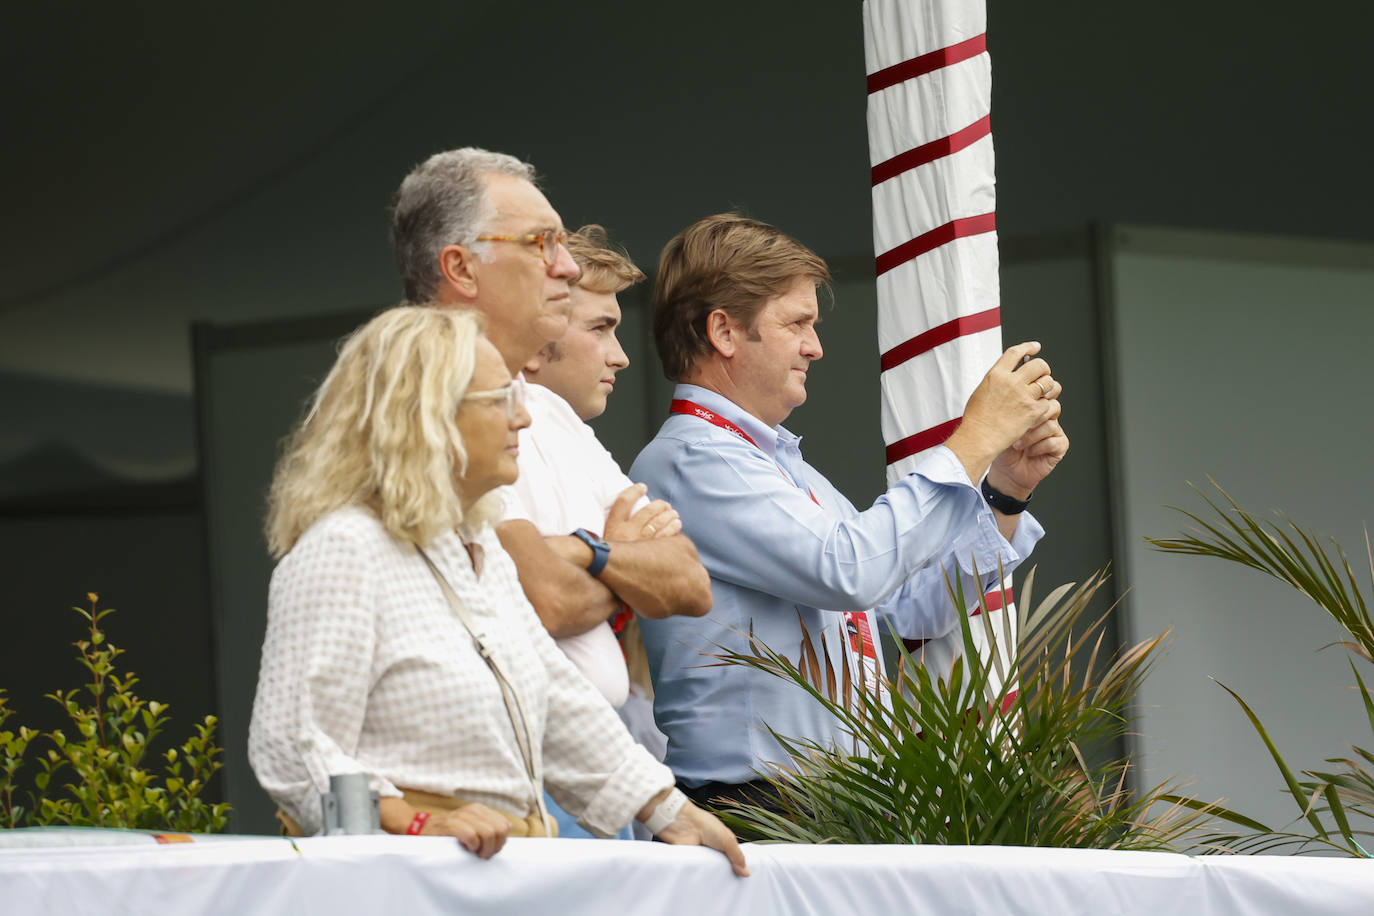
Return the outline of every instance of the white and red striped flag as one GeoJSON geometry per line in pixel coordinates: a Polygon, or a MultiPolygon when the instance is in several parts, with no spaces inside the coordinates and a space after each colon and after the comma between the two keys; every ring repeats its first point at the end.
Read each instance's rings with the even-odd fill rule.
{"type": "MultiPolygon", "coordinates": [[[[1002,351],[995,209],[994,155],[990,123],[991,67],[986,47],[986,9],[983,0],[865,0],[863,5],[878,304],[878,333],[881,356],[881,421],[890,483],[913,469],[925,451],[942,443],[957,428],[967,398],[1002,351]]],[[[963,649],[959,629],[924,644],[926,667],[944,673],[963,649]]],[[[989,609],[1015,622],[1009,581],[986,596],[989,609]]],[[[982,652],[988,652],[981,625],[972,630],[982,652]]],[[[993,630],[1000,642],[1003,622],[995,617],[993,630]]]]}

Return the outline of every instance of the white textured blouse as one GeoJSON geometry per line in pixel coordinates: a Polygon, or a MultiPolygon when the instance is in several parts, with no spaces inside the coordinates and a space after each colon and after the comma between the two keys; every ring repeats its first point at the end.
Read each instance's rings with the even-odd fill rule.
{"type": "MultiPolygon", "coordinates": [[[[321,798],[331,774],[364,772],[382,796],[401,795],[399,787],[464,798],[523,816],[532,809],[534,795],[499,687],[424,561],[411,545],[395,541],[368,510],[350,507],[330,513],[311,526],[275,569],[270,586],[267,629],[249,736],[249,759],[262,786],[309,834],[321,829],[321,798]]],[[[544,782],[554,799],[594,833],[611,835],[624,826],[653,795],[674,783],[671,772],[634,743],[611,708],[552,641],[521,590],[513,562],[486,525],[471,539],[484,549],[484,567],[479,580],[457,533],[440,535],[426,550],[464,603],[496,659],[518,690],[537,745],[542,741],[544,782]]]]}

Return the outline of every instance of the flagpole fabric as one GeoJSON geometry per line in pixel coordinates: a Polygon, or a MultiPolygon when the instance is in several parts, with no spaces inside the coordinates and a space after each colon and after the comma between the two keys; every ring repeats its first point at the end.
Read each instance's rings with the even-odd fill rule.
{"type": "MultiPolygon", "coordinates": [[[[927,450],[939,445],[957,428],[966,399],[1002,351],[995,207],[994,155],[991,128],[991,65],[986,46],[986,9],[983,0],[865,0],[863,7],[878,313],[881,413],[889,483],[912,471],[927,450]]],[[[960,653],[958,630],[952,636],[930,641],[924,647],[927,663],[939,671],[960,653]]],[[[994,612],[994,632],[1001,632],[1003,612],[1016,618],[1010,606],[994,612]]],[[[972,627],[982,651],[982,626],[972,627]]],[[[1001,605],[1003,589],[988,593],[1001,605]]]]}

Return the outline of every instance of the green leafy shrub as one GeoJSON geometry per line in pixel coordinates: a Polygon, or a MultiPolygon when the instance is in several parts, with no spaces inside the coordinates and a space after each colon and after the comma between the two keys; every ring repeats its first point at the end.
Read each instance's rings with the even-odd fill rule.
{"type": "MultiPolygon", "coordinates": [[[[890,700],[879,700],[871,690],[855,689],[844,669],[839,676],[805,647],[796,664],[749,634],[746,651],[721,650],[713,656],[723,663],[750,667],[793,683],[837,717],[854,740],[850,748],[796,740],[773,732],[789,759],[763,775],[776,795],[778,809],[727,802],[719,811],[730,826],[761,838],[791,842],[973,844],[1170,850],[1200,824],[1210,823],[1211,806],[1172,796],[1172,784],[1133,793],[1128,786],[1129,759],[1095,761],[1095,756],[1128,726],[1124,710],[1166,639],[1167,633],[1110,657],[1102,651],[1107,613],[1084,625],[1085,611],[1107,576],[1100,572],[1081,585],[1061,585],[1032,611],[1033,570],[1023,585],[1015,636],[1005,615],[1002,644],[1011,648],[1005,661],[995,652],[980,658],[971,627],[982,627],[991,645],[993,633],[988,610],[972,619],[960,612],[964,653],[946,676],[937,677],[904,652],[895,681],[883,679],[890,700]]],[[[968,605],[952,589],[950,597],[960,609],[968,605]]]]}
{"type": "MultiPolygon", "coordinates": [[[[225,827],[230,809],[226,803],[208,804],[202,797],[208,782],[223,765],[218,759],[223,751],[214,742],[216,719],[207,715],[183,744],[165,751],[161,776],[144,764],[150,744],[168,722],[167,704],[140,698],[133,690],[140,680],[130,671],[120,677],[114,662],[124,651],[108,641],[100,623],[114,609],[97,609],[98,595],[89,592],[90,609],[72,608],[88,622],[88,637],[73,644],[89,679],[81,688],[46,694],[62,707],[75,732],[70,736],[60,728],[43,734],[27,727],[0,731],[0,825],[7,827],[60,825],[111,827],[189,832],[218,832],[225,827]],[[37,756],[36,791],[27,807],[16,802],[17,778],[37,738],[46,738],[51,746],[37,756]]],[[[0,689],[0,730],[14,713],[0,689]]]]}

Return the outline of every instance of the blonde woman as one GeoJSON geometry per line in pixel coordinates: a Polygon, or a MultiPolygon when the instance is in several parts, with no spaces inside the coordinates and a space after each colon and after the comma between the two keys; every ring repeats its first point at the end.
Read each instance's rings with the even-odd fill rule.
{"type": "Polygon", "coordinates": [[[673,774],[632,741],[617,717],[553,643],[520,589],[514,566],[489,525],[496,512],[490,491],[517,478],[518,431],[529,424],[516,386],[473,312],[404,306],[383,313],[349,337],[275,469],[267,527],[269,548],[280,561],[271,580],[267,631],[249,738],[250,759],[261,784],[303,833],[321,829],[321,797],[334,773],[365,773],[381,796],[382,827],[392,833],[453,835],[480,857],[497,853],[508,835],[547,835],[550,828],[541,803],[543,787],[593,833],[611,836],[636,816],[668,843],[703,844],[723,851],[739,875],[748,873],[735,838],[720,822],[673,790],[673,774]],[[494,662],[485,662],[475,641],[479,636],[494,662]]]}

